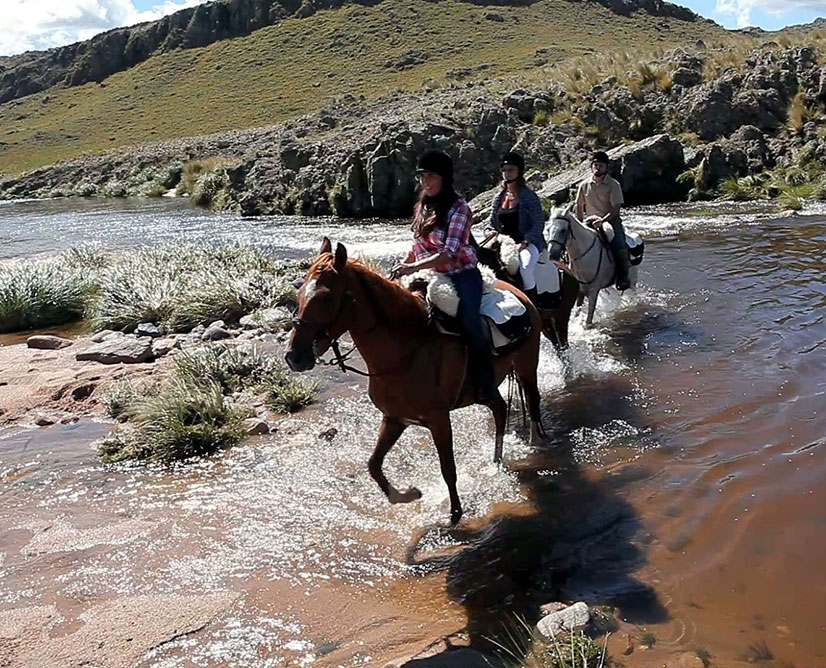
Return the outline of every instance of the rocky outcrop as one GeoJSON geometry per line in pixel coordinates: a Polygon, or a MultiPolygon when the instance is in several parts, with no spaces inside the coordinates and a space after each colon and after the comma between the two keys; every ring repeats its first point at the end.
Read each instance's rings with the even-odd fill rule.
{"type": "MultiPolygon", "coordinates": [[[[320,10],[336,8],[345,4],[345,0],[218,0],[181,10],[156,21],[107,31],[86,41],[41,52],[29,52],[0,60],[0,103],[42,91],[55,86],[77,86],[92,82],[99,82],[111,75],[134,66],[157,54],[176,49],[203,47],[220,40],[242,36],[290,17],[305,18],[320,10]]],[[[702,20],[690,11],[660,0],[598,0],[602,4],[625,16],[638,11],[689,21],[702,20]]],[[[406,56],[388,61],[387,67],[402,69],[427,59],[427,54],[410,52],[406,56]]],[[[480,3],[476,0],[465,0],[475,4],[530,4],[531,0],[504,0],[480,3]]],[[[374,5],[381,0],[346,0],[351,4],[374,5]]]]}
{"type": "Polygon", "coordinates": [[[111,338],[91,346],[80,352],[75,356],[78,361],[94,361],[104,364],[132,364],[146,362],[151,362],[154,358],[151,341],[148,337],[137,338],[125,336],[111,338]]]}

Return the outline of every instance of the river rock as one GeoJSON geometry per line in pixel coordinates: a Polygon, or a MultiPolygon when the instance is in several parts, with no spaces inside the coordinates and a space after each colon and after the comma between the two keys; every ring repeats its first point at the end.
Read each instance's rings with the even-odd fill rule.
{"type": "Polygon", "coordinates": [[[27,345],[29,348],[50,350],[62,349],[70,346],[74,343],[72,340],[52,335],[35,335],[27,338],[27,345]]]}
{"type": "Polygon", "coordinates": [[[90,347],[76,354],[76,360],[81,361],[94,361],[104,364],[112,364],[123,363],[127,364],[149,362],[154,359],[151,340],[146,337],[136,338],[123,336],[111,338],[90,347]]]}
{"type": "Polygon", "coordinates": [[[247,330],[259,328],[272,329],[280,329],[284,324],[292,319],[292,313],[287,309],[283,307],[275,307],[261,310],[251,314],[242,317],[239,322],[242,327],[247,330]]]}
{"type": "Polygon", "coordinates": [[[267,434],[271,431],[268,424],[265,420],[255,417],[245,419],[242,424],[242,428],[247,435],[260,435],[267,434]]]}
{"type": "Polygon", "coordinates": [[[178,338],[164,337],[155,339],[152,344],[152,347],[155,358],[157,359],[166,355],[174,349],[179,348],[181,344],[178,338]]]}
{"type": "Polygon", "coordinates": [[[155,323],[148,322],[138,324],[135,330],[135,335],[139,337],[148,336],[146,337],[156,338],[161,336],[161,331],[155,323]]]}
{"type": "Polygon", "coordinates": [[[109,329],[105,329],[96,333],[92,336],[90,340],[95,343],[100,343],[102,342],[111,336],[119,334],[123,334],[109,329]]]}
{"type": "Polygon", "coordinates": [[[551,638],[564,631],[571,632],[584,628],[588,623],[590,619],[590,614],[587,604],[583,602],[579,602],[560,611],[552,612],[541,619],[537,625],[537,628],[541,634],[547,638],[551,638]]]}
{"type": "Polygon", "coordinates": [[[226,339],[232,336],[231,332],[225,328],[223,321],[218,321],[211,324],[203,333],[200,338],[204,341],[214,341],[226,339]]]}

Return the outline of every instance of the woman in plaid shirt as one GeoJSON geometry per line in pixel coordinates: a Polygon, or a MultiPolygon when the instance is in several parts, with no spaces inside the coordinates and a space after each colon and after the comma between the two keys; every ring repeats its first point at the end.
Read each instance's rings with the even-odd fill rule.
{"type": "Polygon", "coordinates": [[[482,295],[482,278],[477,266],[476,252],[469,242],[472,214],[468,204],[457,195],[453,187],[453,162],[447,154],[437,151],[427,151],[419,160],[416,172],[421,190],[414,212],[412,227],[414,234],[413,247],[406,259],[393,268],[390,277],[397,278],[428,268],[448,274],[460,299],[457,317],[461,324],[469,349],[468,371],[475,371],[478,388],[478,401],[488,403],[502,398],[494,381],[489,339],[482,326],[480,318],[480,307],[482,295]]]}

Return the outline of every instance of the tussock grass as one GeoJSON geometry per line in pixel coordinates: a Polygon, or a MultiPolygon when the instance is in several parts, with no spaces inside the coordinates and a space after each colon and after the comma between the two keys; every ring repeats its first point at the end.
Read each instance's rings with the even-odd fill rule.
{"type": "Polygon", "coordinates": [[[100,457],[108,463],[131,459],[152,460],[168,463],[210,454],[238,443],[243,435],[241,423],[246,415],[226,402],[219,384],[209,380],[193,383],[186,379],[175,377],[156,394],[140,397],[132,402],[127,409],[128,427],[119,430],[104,439],[99,445],[100,457]]]}
{"type": "Polygon", "coordinates": [[[130,331],[142,322],[154,322],[169,331],[181,332],[220,319],[234,323],[242,316],[264,308],[295,304],[298,294],[287,278],[301,273],[306,263],[278,262],[258,248],[240,244],[226,244],[218,246],[191,244],[167,244],[142,248],[109,257],[96,247],[74,248],[53,259],[13,262],[0,265],[0,333],[62,324],[87,317],[94,328],[130,331]]]}
{"type": "Polygon", "coordinates": [[[82,275],[58,260],[42,261],[23,261],[0,264],[0,332],[8,332],[46,327],[71,322],[81,317],[89,294],[89,285],[82,275]]]}
{"type": "Polygon", "coordinates": [[[234,322],[244,315],[258,309],[295,303],[295,290],[286,280],[279,265],[264,253],[254,247],[232,244],[217,247],[188,244],[145,247],[128,254],[104,269],[97,278],[98,292],[88,310],[93,327],[129,331],[142,322],[155,322],[169,331],[189,331],[192,327],[219,319],[234,322]]]}
{"type": "Polygon", "coordinates": [[[582,632],[564,633],[558,638],[547,639],[539,633],[537,629],[518,616],[506,625],[502,641],[491,638],[487,639],[496,647],[508,668],[603,668],[606,664],[607,634],[602,648],[582,632]]]}
{"type": "Polygon", "coordinates": [[[242,421],[253,413],[230,401],[229,394],[246,391],[265,395],[268,404],[279,412],[292,412],[312,402],[318,389],[317,384],[292,377],[281,363],[255,349],[240,346],[214,345],[179,354],[176,358],[171,377],[164,384],[137,389],[129,383],[114,385],[104,400],[108,413],[126,422],[98,444],[99,454],[105,462],[115,462],[129,459],[150,460],[168,463],[209,455],[237,444],[243,436],[242,421]]]}

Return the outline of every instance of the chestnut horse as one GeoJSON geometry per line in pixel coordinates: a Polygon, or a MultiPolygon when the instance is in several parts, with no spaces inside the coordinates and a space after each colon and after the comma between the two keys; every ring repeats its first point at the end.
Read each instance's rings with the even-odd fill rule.
{"type": "MultiPolygon", "coordinates": [[[[409,424],[417,424],[429,429],[438,452],[441,472],[449,491],[452,523],[457,523],[463,512],[457,489],[450,411],[475,403],[476,388],[468,381],[466,347],[458,337],[441,334],[430,320],[424,300],[396,283],[382,277],[360,262],[348,259],[345,247],[338,243],[333,254],[330,239],[326,239],[299,292],[299,306],[286,357],[287,364],[294,371],[309,370],[340,336],[348,330],[368,369],[370,399],[383,415],[376,447],[369,461],[369,472],[391,503],[410,503],[422,497],[417,488],[398,489],[389,483],[382,470],[384,458],[409,424]]],[[[495,380],[498,385],[513,368],[527,397],[533,438],[544,435],[541,423],[537,373],[541,324],[538,313],[526,296],[514,288],[500,283],[501,287],[512,291],[529,310],[532,328],[523,345],[511,353],[493,358],[495,380]]],[[[500,398],[488,405],[493,413],[496,427],[494,461],[501,461],[507,410],[504,400],[500,398]]]]}

